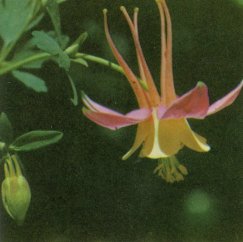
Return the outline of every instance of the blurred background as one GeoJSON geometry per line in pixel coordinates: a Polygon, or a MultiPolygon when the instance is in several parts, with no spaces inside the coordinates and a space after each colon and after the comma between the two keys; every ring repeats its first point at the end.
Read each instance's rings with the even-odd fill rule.
{"type": "MultiPolygon", "coordinates": [[[[243,242],[242,221],[242,211],[243,195],[242,191],[243,123],[242,94],[232,106],[204,120],[190,122],[195,131],[206,137],[211,147],[211,151],[203,155],[184,148],[177,157],[190,173],[182,183],[168,184],[152,173],[156,165],[156,160],[140,159],[135,155],[123,162],[120,157],[132,146],[136,130],[135,126],[126,128],[113,132],[98,126],[85,118],[81,112],[82,103],[75,108],[70,101],[71,89],[65,73],[52,62],[48,62],[37,74],[45,80],[49,89],[48,94],[37,94],[23,86],[8,75],[0,83],[0,111],[6,112],[14,128],[16,136],[35,129],[52,129],[64,132],[62,141],[50,147],[28,153],[20,154],[32,192],[32,201],[24,225],[19,227],[8,217],[1,204],[1,242],[119,242],[243,242]]],[[[178,96],[195,86],[196,82],[203,81],[208,85],[211,103],[233,89],[242,80],[243,62],[243,0],[213,0],[209,1],[191,0],[169,0],[168,3],[173,23],[173,63],[175,84],[178,96]]],[[[159,13],[155,1],[145,0],[107,0],[91,1],[69,0],[61,5],[61,14],[64,33],[70,36],[71,40],[75,40],[81,32],[87,31],[89,36],[81,51],[114,61],[104,35],[102,9],[107,7],[111,32],[114,39],[123,55],[136,73],[137,67],[135,53],[129,29],[119,9],[119,5],[124,5],[131,15],[134,7],[139,7],[139,27],[141,43],[153,76],[158,84],[160,63],[160,26],[159,13]]],[[[136,101],[126,79],[120,74],[94,63],[89,63],[89,69],[77,64],[71,66],[71,74],[79,91],[83,90],[94,100],[121,112],[128,112],[137,106],[136,101]]],[[[38,28],[48,31],[53,27],[47,15],[38,28]]]]}

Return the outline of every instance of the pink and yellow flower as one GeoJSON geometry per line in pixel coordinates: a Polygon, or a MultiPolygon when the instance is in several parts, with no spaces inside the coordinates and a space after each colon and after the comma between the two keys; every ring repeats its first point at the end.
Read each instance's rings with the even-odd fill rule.
{"type": "Polygon", "coordinates": [[[176,94],[173,81],[172,58],[172,28],[170,14],[165,0],[156,0],[160,14],[161,26],[161,62],[160,85],[160,93],[156,88],[155,84],[147,64],[140,44],[138,30],[138,8],[135,8],[132,20],[123,6],[120,8],[130,28],[134,42],[139,67],[140,77],[138,78],[130,68],[119,52],[114,43],[109,32],[107,17],[107,9],[104,10],[104,24],[106,37],[110,47],[117,61],[122,68],[133,90],[140,108],[130,112],[125,115],[107,108],[93,101],[87,96],[83,94],[83,101],[86,107],[83,108],[84,115],[91,120],[99,125],[113,130],[132,125],[138,124],[137,131],[134,143],[131,148],[123,157],[124,160],[130,157],[141,145],[140,157],[146,157],[159,160],[159,164],[155,170],[162,178],[169,182],[183,180],[183,175],[187,174],[186,168],[178,162],[175,156],[179,150],[185,146],[198,152],[208,152],[210,148],[206,141],[206,139],[193,131],[187,121],[188,118],[203,119],[207,116],[215,113],[232,104],[239,94],[243,84],[242,82],[228,94],[209,106],[208,88],[204,83],[200,82],[191,90],[179,97],[176,94]]]}

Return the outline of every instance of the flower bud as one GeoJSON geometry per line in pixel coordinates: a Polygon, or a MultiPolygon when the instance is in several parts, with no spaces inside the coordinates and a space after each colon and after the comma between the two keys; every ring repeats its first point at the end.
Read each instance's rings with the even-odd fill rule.
{"type": "Polygon", "coordinates": [[[23,175],[21,169],[19,165],[17,155],[13,155],[6,158],[4,166],[5,178],[2,184],[2,198],[4,207],[8,214],[20,225],[23,223],[29,206],[31,198],[31,193],[29,185],[27,181],[23,175]]]}

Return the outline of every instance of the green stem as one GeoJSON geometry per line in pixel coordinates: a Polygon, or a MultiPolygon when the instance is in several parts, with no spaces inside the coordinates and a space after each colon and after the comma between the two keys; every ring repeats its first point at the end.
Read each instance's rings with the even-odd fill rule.
{"type": "Polygon", "coordinates": [[[114,70],[120,73],[124,74],[124,72],[122,68],[118,65],[107,60],[100,57],[98,57],[91,55],[83,53],[78,53],[74,56],[77,58],[82,58],[88,61],[94,62],[102,65],[105,66],[109,67],[114,70]]]}
{"type": "MultiPolygon", "coordinates": [[[[22,60],[11,63],[5,63],[4,66],[0,67],[0,76],[7,73],[11,71],[19,68],[25,65],[35,61],[48,59],[52,57],[52,55],[47,53],[40,53],[26,58],[22,60]]],[[[77,58],[82,58],[88,61],[94,62],[101,65],[109,67],[114,70],[124,75],[124,71],[123,70],[120,66],[105,59],[91,55],[83,53],[78,53],[74,56],[77,58]]]]}
{"type": "Polygon", "coordinates": [[[71,98],[71,100],[74,106],[77,106],[78,104],[78,95],[77,90],[72,78],[71,77],[67,72],[67,74],[68,78],[70,82],[71,87],[73,92],[73,98],[71,98]]]}
{"type": "Polygon", "coordinates": [[[40,53],[26,58],[22,60],[7,64],[6,62],[4,65],[5,66],[0,67],[0,76],[18,68],[35,61],[40,60],[50,59],[51,55],[47,53],[40,53]]]}
{"type": "MultiPolygon", "coordinates": [[[[25,65],[35,61],[43,60],[47,60],[51,58],[52,56],[53,55],[44,52],[44,53],[35,54],[35,55],[28,57],[22,60],[11,63],[3,63],[5,64],[1,67],[0,65],[0,76],[14,70],[19,68],[25,65]]],[[[82,58],[88,61],[89,61],[108,67],[124,75],[126,75],[125,74],[122,68],[118,65],[114,63],[103,58],[87,54],[83,53],[76,53],[75,56],[77,58],[82,58]]],[[[148,88],[147,85],[144,81],[139,79],[140,83],[145,90],[149,89],[148,88]]],[[[70,54],[68,50],[64,51],[68,54],[70,54]]]]}
{"type": "MultiPolygon", "coordinates": [[[[83,53],[78,53],[74,56],[77,58],[82,58],[88,61],[91,61],[102,65],[105,66],[109,67],[114,70],[124,75],[125,75],[125,73],[122,68],[118,65],[100,57],[95,57],[97,56],[90,55],[83,53]]],[[[148,89],[148,87],[146,81],[142,80],[143,79],[138,78],[139,82],[144,90],[147,91],[148,89]]]]}

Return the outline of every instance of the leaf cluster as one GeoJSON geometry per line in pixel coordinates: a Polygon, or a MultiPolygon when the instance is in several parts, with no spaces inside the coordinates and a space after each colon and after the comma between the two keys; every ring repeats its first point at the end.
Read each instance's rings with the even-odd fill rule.
{"type": "MultiPolygon", "coordinates": [[[[55,62],[68,73],[72,61],[77,62],[82,65],[87,66],[87,62],[83,59],[79,57],[75,59],[75,54],[83,43],[87,37],[86,33],[81,34],[75,42],[69,45],[69,37],[63,34],[61,28],[61,21],[59,7],[60,3],[65,2],[65,0],[0,0],[0,76],[4,74],[11,73],[14,78],[19,81],[27,87],[37,92],[47,92],[48,88],[44,80],[31,72],[32,69],[40,69],[45,61],[51,60],[55,62]],[[41,30],[34,30],[43,19],[44,15],[48,14],[51,20],[54,29],[47,32],[41,30]],[[18,44],[18,48],[15,46],[22,40],[24,35],[28,38],[23,44],[18,44]]],[[[76,88],[72,86],[74,93],[74,98],[77,92],[76,88]]]]}

